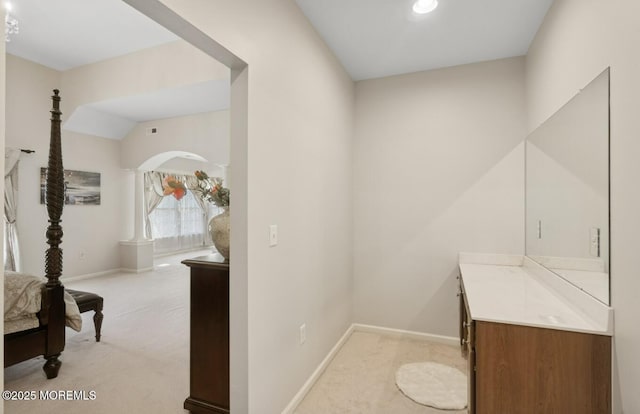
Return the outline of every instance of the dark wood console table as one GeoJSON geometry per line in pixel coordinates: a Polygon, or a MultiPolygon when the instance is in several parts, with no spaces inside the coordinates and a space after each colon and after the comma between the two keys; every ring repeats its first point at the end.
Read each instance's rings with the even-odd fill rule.
{"type": "Polygon", "coordinates": [[[190,394],[184,403],[184,408],[194,413],[230,413],[229,393],[229,262],[225,263],[221,255],[216,254],[185,260],[182,263],[190,267],[191,278],[190,333],[190,394]]]}

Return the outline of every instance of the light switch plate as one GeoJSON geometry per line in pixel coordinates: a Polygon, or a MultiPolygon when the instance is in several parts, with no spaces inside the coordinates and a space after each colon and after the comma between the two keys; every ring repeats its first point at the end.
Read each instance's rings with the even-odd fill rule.
{"type": "Polygon", "coordinates": [[[299,334],[300,345],[304,344],[306,341],[306,323],[303,323],[300,327],[300,336],[299,334]]]}
{"type": "Polygon", "coordinates": [[[542,221],[540,220],[538,220],[537,227],[537,233],[538,239],[542,239],[542,221]]]}
{"type": "Polygon", "coordinates": [[[269,246],[272,247],[277,245],[278,244],[278,240],[277,225],[270,225],[269,230],[269,246]]]}
{"type": "Polygon", "coordinates": [[[591,227],[593,228],[590,228],[590,252],[591,256],[598,257],[600,257],[600,229],[595,227],[591,227]]]}

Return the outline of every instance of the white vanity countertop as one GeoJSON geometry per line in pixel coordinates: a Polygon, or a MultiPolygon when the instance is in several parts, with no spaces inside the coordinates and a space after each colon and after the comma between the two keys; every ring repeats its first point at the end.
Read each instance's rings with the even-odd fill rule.
{"type": "MultiPolygon", "coordinates": [[[[512,262],[508,264],[487,264],[465,263],[461,260],[460,269],[466,296],[472,319],[483,321],[505,323],[605,335],[612,335],[610,317],[593,318],[579,306],[573,304],[570,299],[557,292],[527,267],[512,262]]],[[[607,312],[611,309],[603,305],[593,304],[601,307],[603,312],[607,312]]]]}

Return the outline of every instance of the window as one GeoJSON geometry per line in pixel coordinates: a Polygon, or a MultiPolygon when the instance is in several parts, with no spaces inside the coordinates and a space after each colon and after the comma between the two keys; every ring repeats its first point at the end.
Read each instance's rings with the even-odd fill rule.
{"type": "Polygon", "coordinates": [[[204,246],[208,242],[207,229],[207,213],[202,210],[191,191],[187,191],[184,197],[178,201],[172,196],[165,196],[158,206],[149,215],[153,237],[155,241],[154,253],[160,253],[190,249],[204,246]]]}

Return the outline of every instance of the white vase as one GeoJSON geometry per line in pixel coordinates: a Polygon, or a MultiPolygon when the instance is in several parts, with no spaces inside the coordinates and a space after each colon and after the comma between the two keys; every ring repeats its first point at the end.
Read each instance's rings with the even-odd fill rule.
{"type": "Polygon", "coordinates": [[[229,262],[230,248],[230,220],[229,207],[222,207],[223,212],[215,216],[209,221],[209,231],[214,245],[217,251],[229,262]]]}

